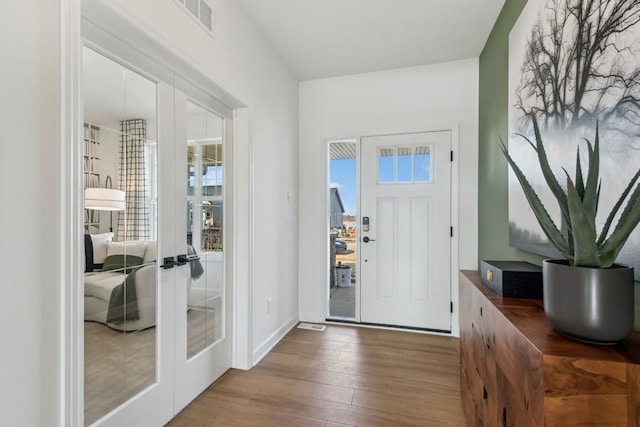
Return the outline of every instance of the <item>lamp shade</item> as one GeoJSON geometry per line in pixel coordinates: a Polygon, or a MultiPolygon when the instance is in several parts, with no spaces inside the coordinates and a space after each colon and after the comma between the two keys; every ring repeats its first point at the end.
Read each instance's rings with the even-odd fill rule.
{"type": "Polygon", "coordinates": [[[85,188],[85,208],[88,209],[106,211],[120,211],[125,210],[125,191],[107,188],[85,188]]]}

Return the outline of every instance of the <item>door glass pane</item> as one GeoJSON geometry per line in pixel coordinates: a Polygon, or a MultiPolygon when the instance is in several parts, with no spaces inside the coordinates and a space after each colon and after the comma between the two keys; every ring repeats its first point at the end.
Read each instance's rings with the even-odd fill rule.
{"type": "Polygon", "coordinates": [[[378,163],[378,183],[390,183],[395,181],[394,156],[394,149],[390,148],[382,148],[379,150],[378,163]]]}
{"type": "Polygon", "coordinates": [[[413,173],[412,172],[412,147],[397,147],[397,182],[411,182],[413,173]]]}
{"type": "Polygon", "coordinates": [[[218,143],[219,144],[208,144],[202,146],[203,174],[202,181],[203,179],[203,196],[222,196],[222,182],[223,178],[222,173],[222,145],[218,143]]]}
{"type": "Polygon", "coordinates": [[[223,337],[222,311],[224,270],[223,235],[224,230],[223,211],[223,121],[221,117],[193,103],[188,102],[187,111],[188,115],[187,136],[188,153],[187,234],[188,251],[190,258],[190,272],[187,285],[188,294],[187,303],[187,357],[191,358],[223,337]]]}
{"type": "Polygon", "coordinates": [[[188,179],[187,192],[188,196],[193,196],[195,193],[195,170],[197,162],[196,159],[196,148],[193,144],[187,147],[188,154],[187,152],[187,181],[188,179]]]}
{"type": "Polygon", "coordinates": [[[186,6],[189,11],[196,16],[198,16],[198,6],[199,0],[186,0],[186,6]]]}
{"type": "Polygon", "coordinates": [[[156,83],[85,47],[83,51],[84,137],[85,228],[84,325],[85,364],[84,371],[85,423],[90,424],[140,392],[156,381],[156,298],[157,292],[156,243],[157,191],[156,154],[156,83]]]}
{"type": "Polygon", "coordinates": [[[420,146],[416,148],[414,159],[415,181],[428,182],[432,181],[431,172],[431,152],[429,146],[420,146]]]}

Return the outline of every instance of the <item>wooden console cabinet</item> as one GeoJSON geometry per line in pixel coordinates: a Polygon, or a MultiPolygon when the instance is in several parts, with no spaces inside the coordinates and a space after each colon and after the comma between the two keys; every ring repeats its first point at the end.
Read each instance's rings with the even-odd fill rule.
{"type": "Polygon", "coordinates": [[[461,395],[465,413],[470,426],[640,426],[640,335],[635,333],[623,343],[613,346],[599,346],[580,343],[557,334],[544,316],[542,301],[503,298],[482,284],[478,271],[460,271],[460,317],[461,395]]]}

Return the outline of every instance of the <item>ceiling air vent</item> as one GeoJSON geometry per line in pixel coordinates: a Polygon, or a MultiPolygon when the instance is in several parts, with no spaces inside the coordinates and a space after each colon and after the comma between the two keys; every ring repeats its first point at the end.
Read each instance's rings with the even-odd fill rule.
{"type": "Polygon", "coordinates": [[[215,20],[213,8],[210,4],[211,0],[175,0],[189,16],[196,20],[199,24],[210,36],[214,37],[214,20],[215,20]]]}

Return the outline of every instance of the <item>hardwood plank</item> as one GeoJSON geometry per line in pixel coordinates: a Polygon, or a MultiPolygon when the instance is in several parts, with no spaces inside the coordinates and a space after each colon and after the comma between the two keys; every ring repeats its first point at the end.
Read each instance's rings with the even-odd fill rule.
{"type": "Polygon", "coordinates": [[[267,366],[277,366],[290,367],[295,363],[299,356],[296,354],[289,354],[274,352],[270,352],[262,359],[260,363],[267,366]]]}
{"type": "Polygon", "coordinates": [[[434,427],[447,424],[429,424],[425,419],[405,414],[382,410],[375,408],[366,408],[354,405],[349,405],[315,399],[293,397],[281,397],[261,395],[256,395],[250,403],[255,407],[266,408],[277,408],[278,412],[289,413],[311,418],[323,418],[328,421],[357,426],[387,426],[392,427],[433,425],[434,427]]]}
{"type": "Polygon", "coordinates": [[[223,390],[227,390],[236,392],[256,394],[256,393],[271,394],[282,396],[288,396],[292,392],[296,385],[297,381],[288,378],[268,377],[253,375],[248,375],[237,375],[229,378],[225,376],[216,384],[216,388],[223,390]]]}
{"type": "Polygon", "coordinates": [[[248,371],[231,370],[180,413],[169,425],[202,427],[223,425],[246,426],[323,426],[327,427],[364,426],[370,427],[427,426],[465,426],[460,397],[459,358],[458,339],[424,334],[328,325],[324,332],[292,329],[256,367],[248,371]]]}
{"type": "Polygon", "coordinates": [[[352,388],[321,384],[304,381],[298,381],[293,391],[293,394],[300,397],[307,397],[341,403],[351,404],[355,391],[356,390],[352,388]]]}
{"type": "Polygon", "coordinates": [[[457,421],[457,425],[466,425],[465,417],[462,411],[462,406],[460,402],[456,405],[451,405],[451,397],[439,396],[435,393],[428,396],[401,396],[372,392],[358,390],[355,395],[353,401],[353,405],[371,409],[376,409],[398,414],[409,413],[428,422],[428,425],[436,425],[441,422],[444,426],[453,421],[457,421]]]}

